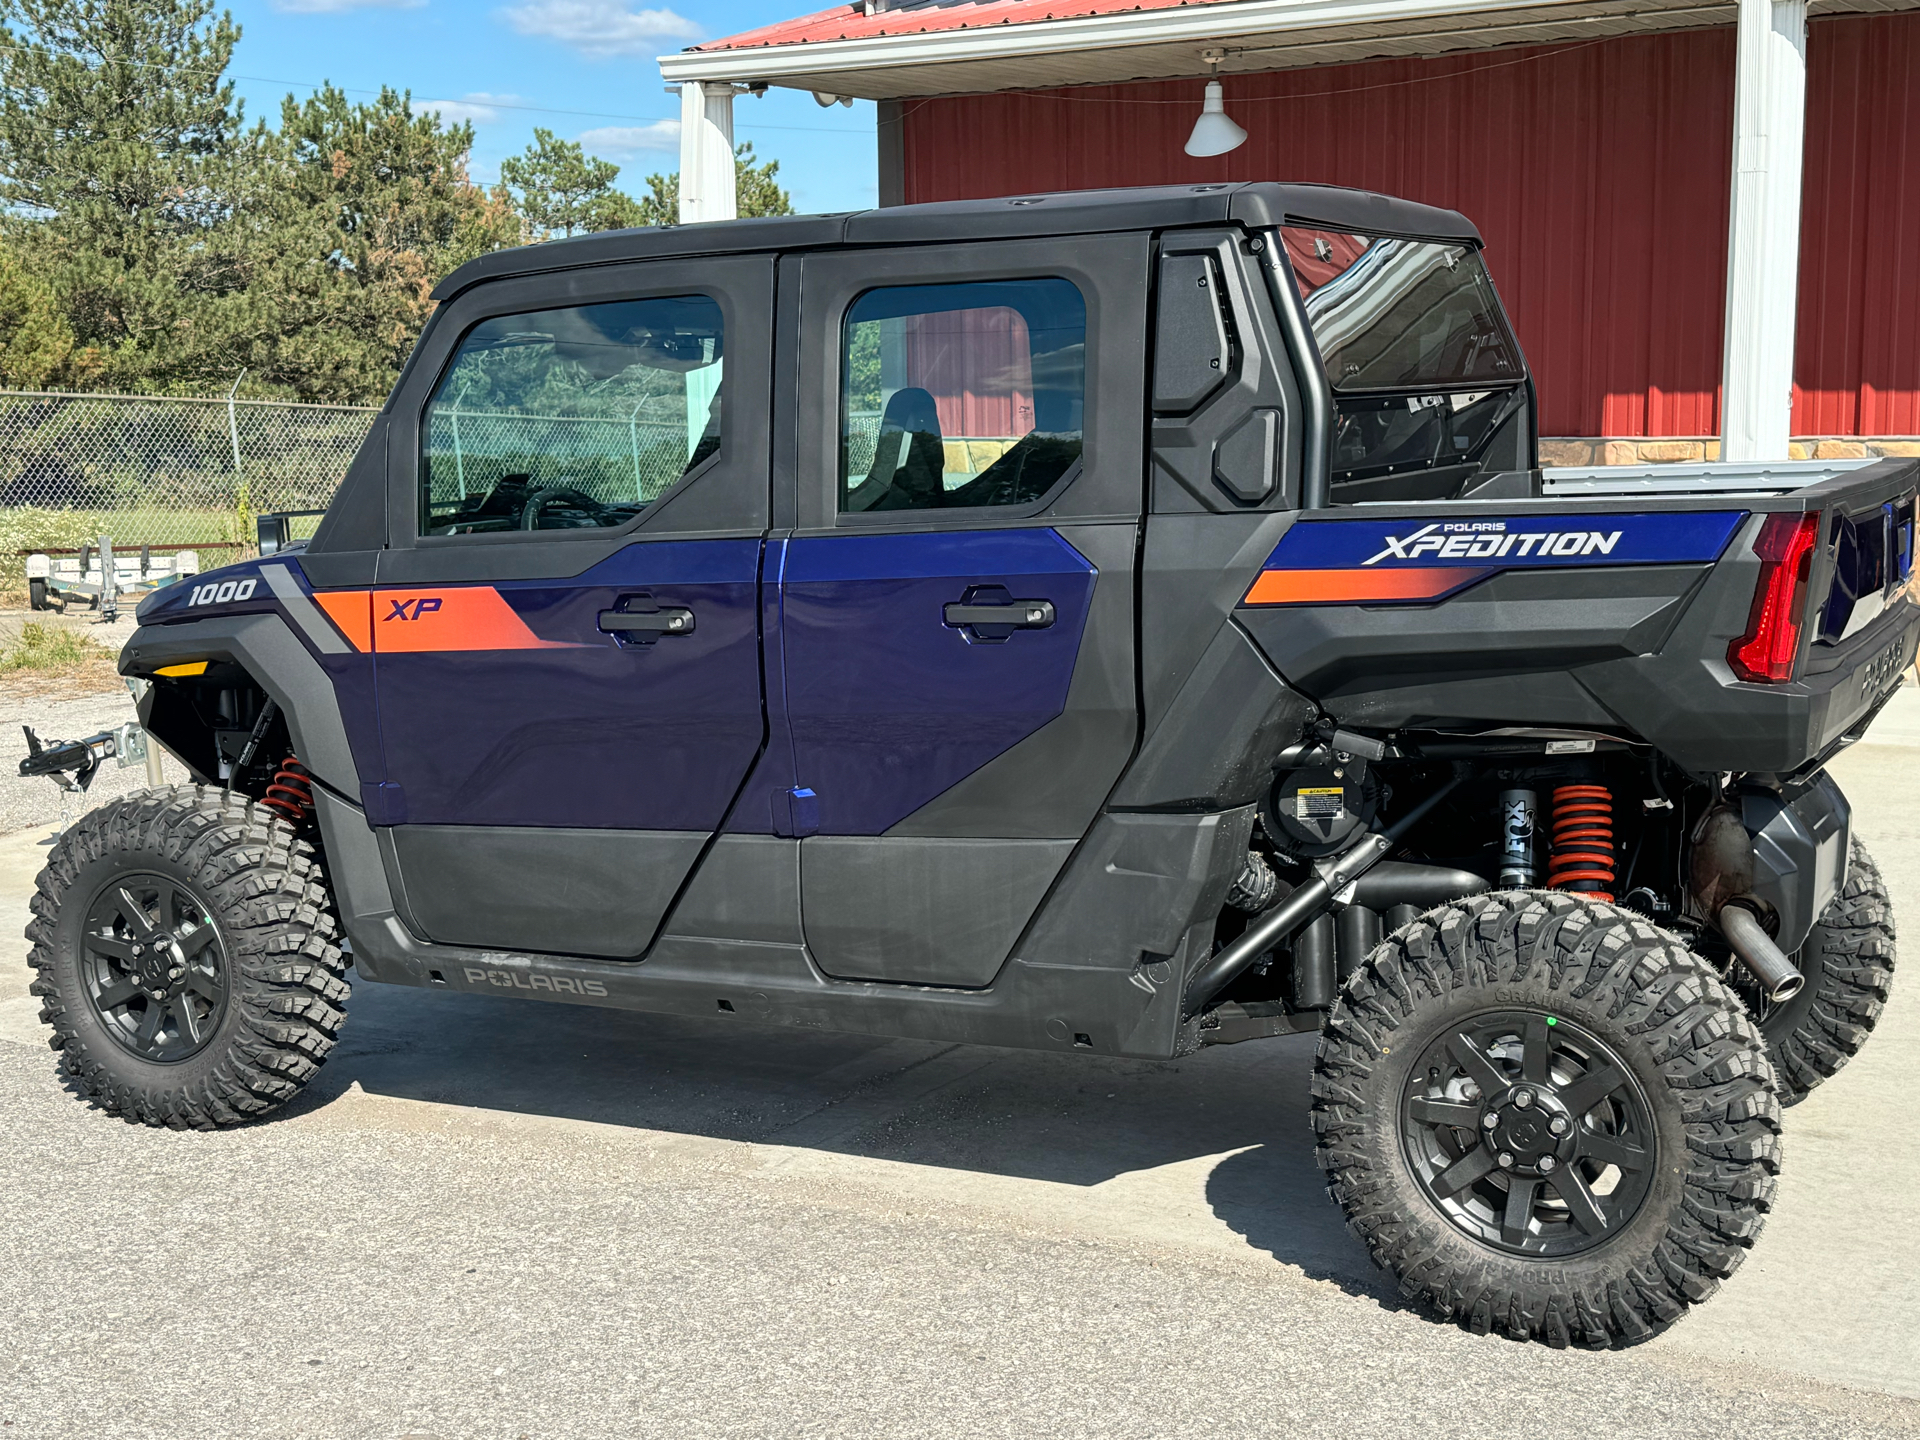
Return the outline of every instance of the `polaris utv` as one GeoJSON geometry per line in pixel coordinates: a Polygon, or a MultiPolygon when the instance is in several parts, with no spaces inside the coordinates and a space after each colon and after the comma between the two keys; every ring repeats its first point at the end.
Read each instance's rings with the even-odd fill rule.
{"type": "Polygon", "coordinates": [[[1647,1338],[1715,1290],[1752,1245],[1776,1189],[1781,1112],[1862,1046],[1888,994],[1895,951],[1887,893],[1823,765],[1862,733],[1916,655],[1915,462],[1559,477],[1538,468],[1534,386],[1465,217],[1361,191],[1269,183],[1059,194],[594,235],[481,257],[439,283],[436,312],[313,538],[149,596],[120,659],[146,728],[194,780],[103,806],[66,833],[40,876],[29,937],[52,1041],[80,1092],[133,1121],[202,1129],[256,1118],[296,1096],[338,1038],[351,969],[366,981],[783,1025],[1153,1059],[1288,1033],[1319,1032],[1311,1115],[1334,1200],[1402,1290],[1472,1328],[1597,1348],[1647,1338]]]}

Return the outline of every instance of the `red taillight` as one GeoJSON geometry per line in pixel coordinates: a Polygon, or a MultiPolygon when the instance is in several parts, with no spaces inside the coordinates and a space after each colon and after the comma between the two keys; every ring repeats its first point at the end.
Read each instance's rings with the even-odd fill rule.
{"type": "Polygon", "coordinates": [[[1791,679],[1800,645],[1809,578],[1820,527],[1819,513],[1767,515],[1752,549],[1762,562],[1745,634],[1728,647],[1728,662],[1739,679],[1753,682],[1780,683],[1791,679]]]}

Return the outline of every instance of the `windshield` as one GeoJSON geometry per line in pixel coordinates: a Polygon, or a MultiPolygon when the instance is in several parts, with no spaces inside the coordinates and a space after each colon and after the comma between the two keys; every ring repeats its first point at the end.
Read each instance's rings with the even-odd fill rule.
{"type": "Polygon", "coordinates": [[[1385,390],[1521,380],[1523,369],[1480,255],[1470,246],[1285,226],[1283,240],[1317,345],[1335,391],[1385,390]]]}

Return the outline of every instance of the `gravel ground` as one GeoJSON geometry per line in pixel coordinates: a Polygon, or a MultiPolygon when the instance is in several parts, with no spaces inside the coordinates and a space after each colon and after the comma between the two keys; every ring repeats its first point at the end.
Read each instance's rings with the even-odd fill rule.
{"type": "Polygon", "coordinates": [[[769,1172],[719,1148],[617,1129],[568,1129],[375,1102],[211,1138],[140,1130],[105,1121],[55,1091],[45,1056],[0,1046],[0,1113],[11,1136],[0,1170],[13,1215],[28,1219],[0,1277],[0,1305],[25,1344],[0,1357],[0,1419],[8,1435],[555,1436],[1901,1436],[1915,1432],[1913,1404],[1730,1365],[1710,1368],[1655,1354],[1570,1354],[1467,1335],[1253,1256],[1244,1261],[1063,1231],[847,1180],[831,1184],[769,1172]]]}
{"type": "MultiPolygon", "coordinates": [[[[17,762],[27,753],[21,727],[29,724],[42,739],[74,740],[136,719],[130,694],[104,662],[76,676],[50,676],[21,671],[0,678],[0,835],[40,825],[57,826],[65,800],[76,818],[96,805],[146,787],[145,764],[123,768],[110,760],[97,772],[87,794],[67,798],[52,781],[42,777],[24,778],[17,775],[17,762]]],[[[78,631],[115,656],[135,627],[130,605],[115,623],[108,625],[84,610],[70,613],[0,610],[0,649],[13,646],[25,624],[34,623],[78,631]]],[[[165,775],[171,782],[185,779],[184,769],[167,761],[165,775]]]]}
{"type": "MultiPolygon", "coordinates": [[[[32,827],[58,825],[64,801],[70,801],[75,818],[102,803],[147,786],[145,763],[123,768],[111,759],[102,766],[85,796],[68,797],[47,777],[19,777],[16,763],[27,754],[21,727],[30,724],[42,739],[76,740],[135,718],[131,697],[125,688],[77,697],[39,697],[14,690],[0,692],[0,832],[12,832],[32,827]]],[[[176,761],[165,762],[167,780],[184,780],[185,771],[176,761]]]]}

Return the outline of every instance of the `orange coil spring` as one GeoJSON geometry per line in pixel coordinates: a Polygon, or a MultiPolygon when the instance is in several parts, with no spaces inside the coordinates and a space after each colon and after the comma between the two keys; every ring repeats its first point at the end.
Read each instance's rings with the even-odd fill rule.
{"type": "Polygon", "coordinates": [[[299,824],[314,811],[311,773],[294,757],[290,755],[276,773],[261,799],[261,803],[279,812],[295,824],[299,824]]]}
{"type": "Polygon", "coordinates": [[[1609,902],[1616,875],[1611,791],[1601,785],[1567,785],[1554,789],[1548,884],[1609,902]]]}

